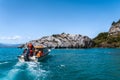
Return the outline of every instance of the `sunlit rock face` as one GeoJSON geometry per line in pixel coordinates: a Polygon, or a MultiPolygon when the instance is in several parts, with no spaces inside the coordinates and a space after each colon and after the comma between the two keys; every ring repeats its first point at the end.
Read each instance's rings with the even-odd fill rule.
{"type": "Polygon", "coordinates": [[[35,46],[43,45],[44,46],[51,48],[91,48],[93,46],[93,42],[89,37],[80,35],[81,34],[69,34],[64,33],[60,34],[54,34],[50,36],[45,36],[40,39],[36,40],[33,40],[25,44],[24,47],[29,43],[31,43],[35,46]]]}
{"type": "Polygon", "coordinates": [[[117,22],[113,22],[110,29],[109,30],[109,35],[116,35],[120,33],[120,20],[117,22]]]}

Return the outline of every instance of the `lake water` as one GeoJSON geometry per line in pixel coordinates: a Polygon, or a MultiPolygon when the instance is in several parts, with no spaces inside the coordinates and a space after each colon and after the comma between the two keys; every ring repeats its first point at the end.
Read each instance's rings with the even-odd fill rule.
{"type": "Polygon", "coordinates": [[[114,49],[102,48],[84,49],[55,49],[51,50],[50,54],[42,61],[38,63],[30,62],[26,62],[22,63],[18,62],[17,56],[21,54],[23,50],[22,49],[12,48],[0,48],[0,80],[120,80],[120,49],[114,49]]]}

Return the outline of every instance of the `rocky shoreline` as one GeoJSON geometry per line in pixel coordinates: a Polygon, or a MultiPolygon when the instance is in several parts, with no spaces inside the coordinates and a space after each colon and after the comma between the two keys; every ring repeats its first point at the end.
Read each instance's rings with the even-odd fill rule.
{"type": "Polygon", "coordinates": [[[93,47],[93,41],[87,36],[83,36],[79,34],[69,34],[64,33],[60,34],[56,34],[49,36],[45,36],[40,39],[36,40],[29,41],[29,42],[23,45],[22,46],[22,47],[26,47],[28,43],[32,43],[34,46],[38,46],[41,45],[45,46],[49,48],[89,48],[93,47]]]}

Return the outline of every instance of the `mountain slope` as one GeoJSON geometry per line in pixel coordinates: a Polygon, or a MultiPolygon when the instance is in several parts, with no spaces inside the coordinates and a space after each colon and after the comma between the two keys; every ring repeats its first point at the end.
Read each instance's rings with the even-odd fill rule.
{"type": "Polygon", "coordinates": [[[95,43],[95,47],[108,47],[113,48],[120,47],[120,20],[116,22],[113,22],[108,32],[105,32],[98,34],[98,36],[93,39],[94,43],[95,43]]]}

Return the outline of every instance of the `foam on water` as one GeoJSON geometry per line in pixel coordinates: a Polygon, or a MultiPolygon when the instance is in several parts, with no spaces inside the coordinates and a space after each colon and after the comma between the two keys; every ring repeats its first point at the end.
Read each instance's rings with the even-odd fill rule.
{"type": "Polygon", "coordinates": [[[62,64],[59,66],[64,67],[66,66],[62,64]]]}
{"type": "Polygon", "coordinates": [[[47,76],[48,71],[41,69],[42,65],[39,64],[41,63],[29,62],[27,64],[27,70],[30,74],[30,75],[34,76],[34,80],[38,80],[43,79],[47,76]]]}
{"type": "Polygon", "coordinates": [[[30,76],[31,78],[31,80],[39,80],[43,79],[41,80],[45,79],[45,78],[47,75],[48,71],[41,69],[42,64],[41,66],[40,63],[31,62],[27,62],[21,63],[22,62],[17,62],[10,71],[8,71],[7,75],[3,78],[1,79],[4,80],[16,80],[16,76],[18,79],[19,75],[22,75],[22,73],[25,73],[24,77],[28,77],[26,75],[30,76]],[[22,68],[23,67],[25,68],[22,68]]]}
{"type": "Polygon", "coordinates": [[[9,62],[0,62],[0,64],[7,64],[9,62]]]}
{"type": "Polygon", "coordinates": [[[1,80],[13,80],[14,78],[17,74],[18,72],[19,74],[20,69],[16,67],[19,67],[24,64],[19,62],[17,63],[15,63],[17,64],[12,67],[14,68],[10,70],[6,76],[7,77],[5,77],[1,80]]]}

